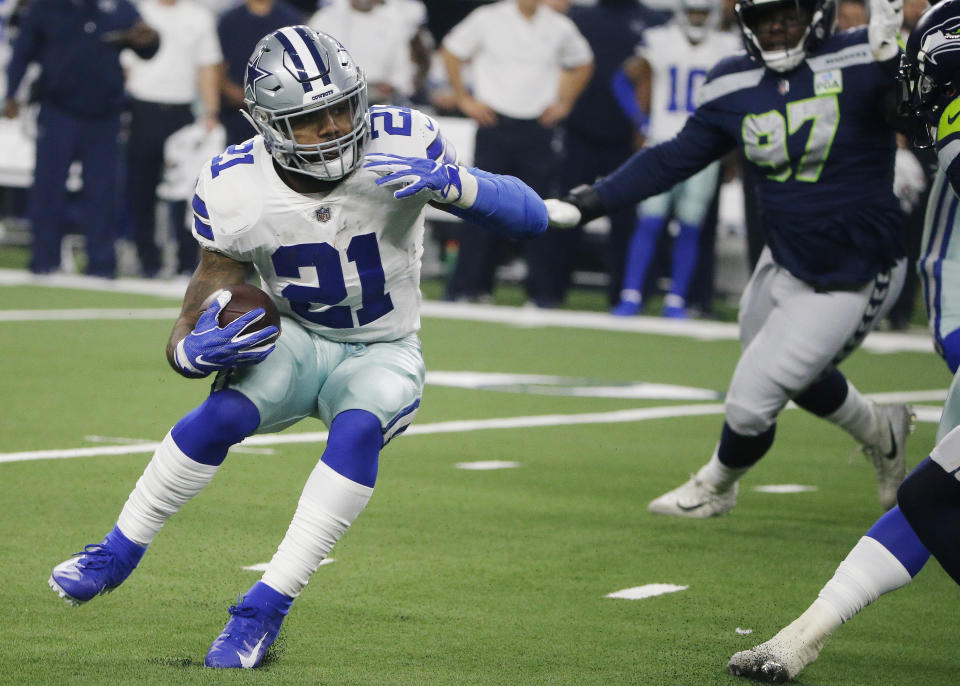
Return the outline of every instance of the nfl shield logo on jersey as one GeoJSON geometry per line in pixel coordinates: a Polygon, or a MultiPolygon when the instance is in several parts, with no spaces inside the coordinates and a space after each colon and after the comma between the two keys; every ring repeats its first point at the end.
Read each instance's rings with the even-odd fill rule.
{"type": "Polygon", "coordinates": [[[315,210],[315,216],[316,220],[323,223],[328,222],[331,218],[331,212],[329,207],[320,207],[315,210]]]}

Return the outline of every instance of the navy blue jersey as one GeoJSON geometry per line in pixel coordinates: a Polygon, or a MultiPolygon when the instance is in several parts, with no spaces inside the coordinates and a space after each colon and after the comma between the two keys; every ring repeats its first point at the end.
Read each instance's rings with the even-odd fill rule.
{"type": "Polygon", "coordinates": [[[866,28],[834,34],[796,69],[784,75],[757,65],[743,53],[723,59],[708,74],[699,107],[675,139],[642,151],[596,186],[604,205],[611,210],[664,191],[740,145],[748,164],[754,165],[761,218],[775,260],[799,278],[821,288],[852,286],[869,280],[904,256],[901,213],[892,190],[896,136],[884,113],[895,85],[896,59],[877,64],[868,45],[866,28]]]}
{"type": "Polygon", "coordinates": [[[43,103],[49,103],[77,116],[97,117],[119,113],[123,105],[124,81],[119,59],[122,46],[106,40],[111,33],[130,29],[141,17],[129,0],[34,0],[29,6],[20,27],[8,68],[7,98],[14,95],[30,62],[37,62],[42,66],[35,96],[43,103]]]}

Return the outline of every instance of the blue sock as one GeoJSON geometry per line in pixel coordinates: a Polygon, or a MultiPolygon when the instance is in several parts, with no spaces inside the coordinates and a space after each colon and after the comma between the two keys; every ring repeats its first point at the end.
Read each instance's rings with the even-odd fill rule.
{"type": "Polygon", "coordinates": [[[881,544],[895,556],[913,577],[918,573],[930,557],[930,553],[921,542],[901,512],[899,506],[893,508],[877,520],[866,534],[881,544]]]}
{"type": "Polygon", "coordinates": [[[642,292],[647,270],[654,253],[657,239],[663,224],[663,217],[645,216],[639,219],[629,244],[623,283],[623,290],[634,290],[642,292]]]}
{"type": "Polygon", "coordinates": [[[218,465],[222,463],[230,447],[254,432],[260,423],[260,415],[255,405],[245,396],[236,390],[227,389],[211,393],[203,403],[185,416],[173,427],[171,434],[175,443],[188,457],[197,462],[209,465],[218,465]]]}
{"type": "Polygon", "coordinates": [[[367,487],[374,487],[377,475],[379,453],[383,444],[383,435],[379,419],[370,412],[363,410],[347,410],[337,415],[331,424],[326,448],[321,459],[327,465],[342,476],[367,487]]]}
{"type": "Polygon", "coordinates": [[[251,605],[276,611],[283,615],[287,615],[292,605],[294,599],[277,591],[260,580],[250,588],[244,596],[244,605],[251,605]]]}
{"type": "Polygon", "coordinates": [[[670,294],[676,295],[686,300],[690,284],[697,264],[699,248],[699,236],[700,230],[698,226],[680,222],[680,231],[673,244],[672,259],[672,268],[670,294]]]}

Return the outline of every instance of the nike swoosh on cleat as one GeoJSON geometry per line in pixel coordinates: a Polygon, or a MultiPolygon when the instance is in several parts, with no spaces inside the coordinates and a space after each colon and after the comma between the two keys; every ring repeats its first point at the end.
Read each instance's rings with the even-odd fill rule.
{"type": "Polygon", "coordinates": [[[896,458],[897,450],[897,445],[892,425],[888,427],[890,435],[891,443],[892,447],[889,453],[887,453],[884,457],[891,460],[896,458]]]}
{"type": "Polygon", "coordinates": [[[682,505],[678,503],[677,508],[683,511],[688,512],[695,510],[701,507],[707,503],[702,502],[695,505],[688,506],[682,505]]]}
{"type": "Polygon", "coordinates": [[[257,661],[260,649],[268,634],[266,632],[246,657],[239,651],[236,652],[240,660],[241,667],[245,669],[254,667],[257,661]]]}

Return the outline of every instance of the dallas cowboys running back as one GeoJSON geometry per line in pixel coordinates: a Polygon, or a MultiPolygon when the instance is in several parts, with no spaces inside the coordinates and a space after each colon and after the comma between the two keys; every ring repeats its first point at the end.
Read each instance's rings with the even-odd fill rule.
{"type": "MultiPolygon", "coordinates": [[[[647,128],[647,146],[671,139],[681,130],[688,116],[696,110],[703,82],[709,69],[722,58],[737,51],[739,42],[732,33],[717,30],[721,10],[719,0],[682,0],[671,21],[665,25],[645,30],[636,55],[624,67],[636,85],[636,98],[649,116],[647,128]]],[[[717,188],[720,162],[716,161],[666,192],[644,200],[638,208],[639,218],[629,246],[620,301],[611,313],[620,316],[631,316],[643,310],[642,291],[649,264],[653,257],[658,237],[666,221],[673,215],[679,224],[679,232],[673,241],[670,291],[665,298],[664,317],[686,318],[686,297],[697,262],[700,229],[717,188]]]]}
{"type": "Polygon", "coordinates": [[[575,224],[664,191],[740,145],[757,172],[762,219],[769,240],[741,300],[739,318],[743,350],[726,396],[725,419],[718,447],[709,462],[685,484],[649,503],[653,513],[692,517],[716,516],[735,507],[738,480],[772,445],[778,415],[789,400],[845,429],[862,444],[878,475],[878,495],[885,510],[894,506],[896,489],[905,474],[904,441],[910,426],[911,411],[904,405],[878,406],[864,398],[837,368],[892,305],[901,286],[906,268],[899,211],[892,189],[895,143],[893,127],[883,117],[888,100],[892,108],[898,57],[897,38],[902,15],[902,0],[872,0],[871,27],[834,34],[834,0],[742,0],[736,8],[747,53],[724,59],[708,73],[700,105],[675,138],[640,152],[595,186],[575,189],[565,201],[548,201],[553,223],[559,226],[575,224]]]}
{"type": "Polygon", "coordinates": [[[323,456],[307,480],[288,531],[262,578],[229,609],[229,622],[210,647],[204,664],[216,668],[252,668],[260,664],[295,599],[335,543],[365,507],[373,492],[381,449],[412,422],[420,402],[425,374],[419,339],[419,285],[424,206],[430,202],[487,229],[518,237],[536,236],[547,228],[544,202],[520,180],[461,166],[435,121],[417,111],[396,107],[367,107],[367,84],[345,48],[330,36],[300,25],[274,31],[259,42],[248,64],[245,81],[246,112],[259,135],[216,156],[204,167],[193,198],[194,232],[203,249],[201,262],[190,283],[166,350],[169,363],[183,377],[217,375],[210,396],[167,433],[107,536],[54,568],[49,585],[71,604],[80,604],[118,587],[132,572],[164,522],[212,479],[230,447],[255,432],[276,432],[308,416],[320,418],[330,429],[323,456]],[[197,311],[208,295],[245,280],[252,266],[282,314],[281,335],[273,325],[252,333],[245,328],[265,314],[261,307],[221,327],[216,317],[231,295],[223,290],[205,312],[197,311]]]}
{"type": "MultiPolygon", "coordinates": [[[[903,482],[898,491],[898,506],[881,517],[856,544],[806,611],[767,641],[730,657],[728,672],[768,683],[793,680],[806,666],[816,660],[830,635],[880,596],[907,585],[933,555],[956,582],[960,584],[960,544],[955,533],[960,514],[960,386],[956,375],[937,431],[937,445],[903,482]]],[[[899,72],[901,111],[913,121],[913,144],[925,147],[936,144],[940,164],[935,189],[928,202],[921,269],[926,272],[928,262],[938,258],[944,268],[957,259],[948,248],[960,195],[960,124],[960,101],[957,86],[960,82],[960,0],[948,0],[926,10],[909,36],[899,72]]],[[[941,269],[925,273],[926,285],[943,291],[934,302],[953,302],[960,294],[949,278],[930,283],[941,269]]],[[[957,359],[947,349],[956,338],[939,338],[935,322],[941,315],[935,307],[928,311],[939,349],[954,372],[957,359]]]]}

